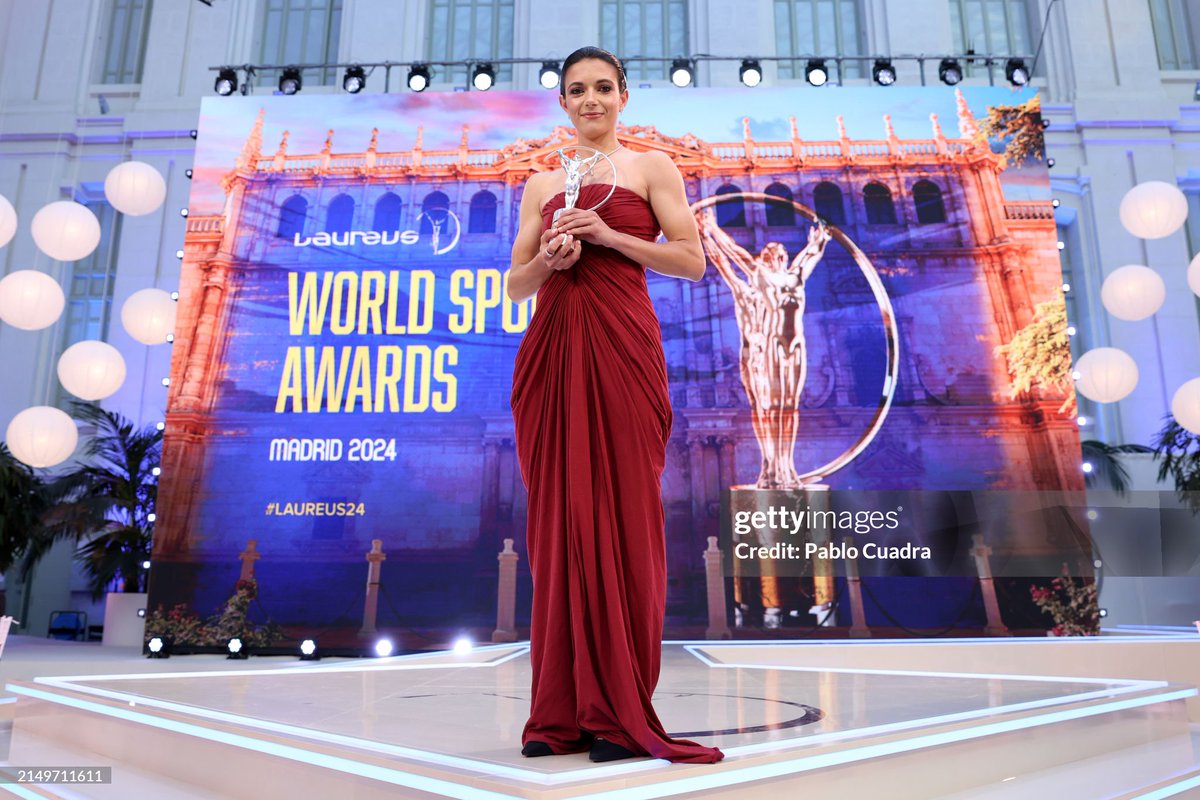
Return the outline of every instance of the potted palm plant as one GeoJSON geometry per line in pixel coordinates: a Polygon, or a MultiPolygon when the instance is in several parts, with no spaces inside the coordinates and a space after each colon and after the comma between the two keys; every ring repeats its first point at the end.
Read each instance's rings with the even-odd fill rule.
{"type": "Polygon", "coordinates": [[[44,488],[44,509],[25,546],[20,570],[26,583],[36,563],[56,542],[66,539],[77,543],[77,557],[83,564],[95,599],[107,595],[104,644],[141,645],[143,621],[136,612],[146,606],[146,590],[157,487],[156,468],[160,465],[162,433],[151,426],[138,430],[129,419],[91,403],[72,402],[72,414],[93,429],[87,445],[76,467],[47,482],[44,488]]]}

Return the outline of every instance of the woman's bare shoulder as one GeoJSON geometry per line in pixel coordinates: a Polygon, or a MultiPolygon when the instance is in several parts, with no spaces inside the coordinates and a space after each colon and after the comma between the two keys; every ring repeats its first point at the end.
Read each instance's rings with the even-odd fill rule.
{"type": "Polygon", "coordinates": [[[553,195],[556,184],[553,172],[534,172],[527,178],[523,189],[523,197],[534,203],[540,209],[553,195]]]}

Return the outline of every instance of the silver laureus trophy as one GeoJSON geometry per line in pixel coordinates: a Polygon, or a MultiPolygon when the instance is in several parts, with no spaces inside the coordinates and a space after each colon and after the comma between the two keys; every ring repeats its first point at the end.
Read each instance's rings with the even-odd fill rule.
{"type": "Polygon", "coordinates": [[[609,191],[601,201],[587,210],[595,210],[605,203],[612,196],[617,184],[617,168],[609,155],[589,146],[577,145],[567,145],[557,150],[561,164],[566,174],[564,206],[554,212],[552,220],[555,224],[563,212],[576,206],[583,181],[590,175],[601,160],[607,161],[612,171],[611,184],[609,191]]]}

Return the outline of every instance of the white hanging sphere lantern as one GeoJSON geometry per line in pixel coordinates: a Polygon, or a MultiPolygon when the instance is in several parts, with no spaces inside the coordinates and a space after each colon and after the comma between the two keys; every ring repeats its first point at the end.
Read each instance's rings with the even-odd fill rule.
{"type": "Polygon", "coordinates": [[[1133,358],[1123,351],[1115,348],[1102,347],[1088,351],[1076,363],[1075,368],[1081,374],[1076,384],[1076,389],[1086,397],[1096,402],[1106,403],[1119,401],[1131,393],[1138,383],[1138,368],[1133,358]]]}
{"type": "Polygon", "coordinates": [[[98,246],[101,234],[100,224],[93,212],[81,204],[67,200],[49,203],[35,214],[31,223],[31,233],[38,248],[52,258],[62,261],[74,261],[90,255],[98,246]]]}
{"type": "Polygon", "coordinates": [[[4,246],[12,239],[15,234],[17,226],[17,217],[16,212],[10,201],[2,195],[0,195],[0,247],[4,246]]]}
{"type": "Polygon", "coordinates": [[[109,344],[95,340],[86,340],[77,343],[66,349],[59,358],[57,372],[61,383],[70,393],[84,400],[98,400],[108,397],[118,390],[124,381],[126,374],[125,362],[119,351],[109,344]]]}
{"type": "Polygon", "coordinates": [[[1188,215],[1188,205],[1185,195],[1174,185],[1161,181],[1148,181],[1136,185],[1126,193],[1120,205],[1119,214],[1122,224],[1134,236],[1145,239],[1157,239],[1171,235],[1182,226],[1188,215]]]}
{"type": "Polygon", "coordinates": [[[155,211],[163,204],[166,194],[166,184],[160,172],[148,163],[137,161],[128,161],[118,165],[109,172],[104,183],[107,200],[119,211],[130,216],[141,216],[155,211]]]}
{"type": "Polygon", "coordinates": [[[1190,288],[1196,295],[1200,296],[1200,253],[1190,261],[1191,262],[1187,271],[1187,281],[1190,288]]]}
{"type": "Polygon", "coordinates": [[[1193,433],[1200,434],[1200,377],[1184,383],[1175,393],[1172,399],[1171,408],[1175,420],[1183,427],[1193,433]]]}
{"type": "Polygon", "coordinates": [[[1127,265],[1114,270],[1103,282],[1101,293],[1102,304],[1112,315],[1122,320],[1135,321],[1144,319],[1156,313],[1162,307],[1166,294],[1165,283],[1157,273],[1148,267],[1140,265],[1127,265]]]}
{"type": "Polygon", "coordinates": [[[47,274],[32,270],[17,270],[0,280],[0,320],[22,330],[39,330],[47,327],[58,320],[65,305],[64,293],[59,283],[47,274]]]}
{"type": "Polygon", "coordinates": [[[124,327],[131,337],[144,344],[150,345],[165,344],[167,335],[174,332],[177,304],[165,290],[150,288],[137,291],[126,300],[121,309],[121,320],[124,327]]]}
{"type": "Polygon", "coordinates": [[[39,468],[52,467],[64,461],[74,453],[78,442],[78,431],[74,419],[59,409],[47,406],[35,406],[24,410],[15,416],[8,425],[5,436],[6,443],[15,458],[32,467],[39,468]]]}

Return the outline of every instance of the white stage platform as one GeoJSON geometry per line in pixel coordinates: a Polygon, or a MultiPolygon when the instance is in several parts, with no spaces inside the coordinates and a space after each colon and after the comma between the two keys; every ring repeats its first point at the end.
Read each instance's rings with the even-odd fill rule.
{"type": "Polygon", "coordinates": [[[527,759],[520,755],[520,735],[528,710],[529,666],[527,645],[498,645],[470,651],[333,663],[226,662],[229,667],[180,672],[188,657],[158,663],[170,671],[147,673],[145,659],[124,674],[73,675],[9,681],[5,690],[17,697],[8,765],[113,766],[113,785],[57,787],[0,786],[20,797],[107,798],[465,798],[491,800],[512,798],[797,797],[802,791],[836,792],[838,797],[969,798],[1028,797],[1045,792],[1072,798],[1148,798],[1200,796],[1200,760],[1194,747],[1196,683],[1200,678],[1200,636],[1181,633],[1106,636],[1088,640],[937,640],[870,642],[682,642],[666,644],[655,705],[669,732],[722,747],[727,758],[716,765],[671,764],[648,758],[593,765],[584,754],[527,759]]]}

